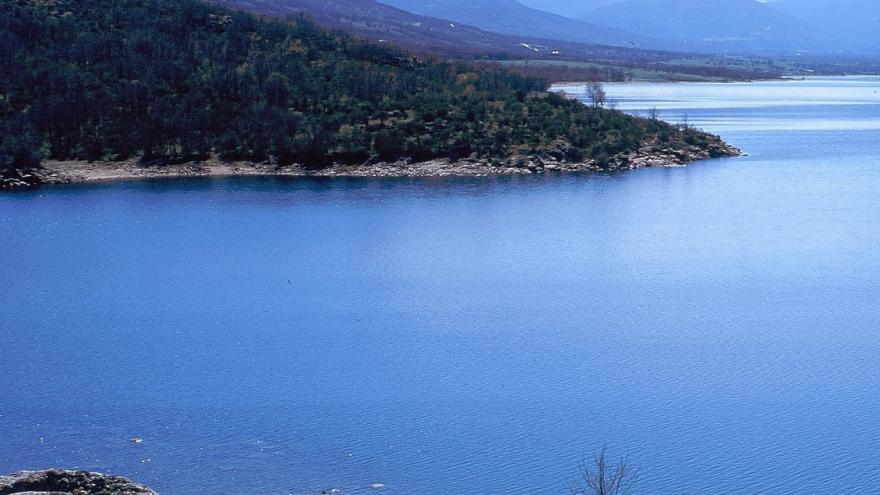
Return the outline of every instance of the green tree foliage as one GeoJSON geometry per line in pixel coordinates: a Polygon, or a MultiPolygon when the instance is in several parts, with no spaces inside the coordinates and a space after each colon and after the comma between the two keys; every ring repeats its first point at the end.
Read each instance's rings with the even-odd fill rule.
{"type": "Polygon", "coordinates": [[[278,23],[223,9],[193,0],[1,0],[0,9],[0,167],[29,167],[44,159],[115,160],[136,157],[155,162],[198,159],[214,154],[229,159],[302,163],[316,168],[333,163],[368,163],[384,160],[478,157],[500,160],[518,154],[560,154],[559,159],[601,158],[638,147],[644,140],[659,136],[674,140],[677,131],[663,123],[632,118],[616,111],[585,106],[561,96],[544,92],[545,82],[499,70],[417,56],[388,46],[366,42],[339,32],[320,29],[304,17],[278,23]]]}

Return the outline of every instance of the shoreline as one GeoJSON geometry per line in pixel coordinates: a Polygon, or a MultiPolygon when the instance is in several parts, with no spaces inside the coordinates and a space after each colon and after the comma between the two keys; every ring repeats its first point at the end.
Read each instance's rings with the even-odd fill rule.
{"type": "Polygon", "coordinates": [[[404,161],[391,163],[384,162],[367,165],[334,165],[319,169],[309,168],[299,164],[279,165],[241,161],[226,162],[215,158],[178,164],[144,165],[136,158],[120,161],[67,161],[47,160],[42,162],[40,168],[10,171],[0,177],[0,189],[23,189],[54,184],[71,184],[165,178],[276,176],[281,177],[398,177],[476,177],[528,175],[547,173],[621,171],[655,167],[680,167],[694,162],[712,158],[742,156],[741,150],[720,141],[705,148],[690,145],[679,149],[665,146],[645,146],[634,152],[618,154],[610,158],[608,164],[601,166],[594,161],[568,162],[532,156],[510,159],[500,162],[474,158],[455,161],[440,159],[414,163],[404,161]]]}

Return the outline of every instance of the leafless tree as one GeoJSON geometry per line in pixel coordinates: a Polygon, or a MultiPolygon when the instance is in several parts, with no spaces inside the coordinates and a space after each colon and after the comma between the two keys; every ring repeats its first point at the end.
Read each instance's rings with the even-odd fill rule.
{"type": "Polygon", "coordinates": [[[648,114],[649,119],[655,121],[659,119],[659,110],[655,107],[651,107],[653,108],[649,109],[648,114]]]}
{"type": "Polygon", "coordinates": [[[680,122],[679,126],[683,131],[687,132],[691,130],[691,123],[690,125],[689,117],[687,113],[684,113],[680,122]]]}
{"type": "Polygon", "coordinates": [[[571,491],[572,495],[629,495],[638,477],[638,471],[630,465],[627,458],[622,458],[615,464],[609,464],[605,447],[601,452],[595,455],[592,463],[585,461],[579,466],[579,477],[571,491]]]}
{"type": "Polygon", "coordinates": [[[591,82],[586,85],[584,92],[585,95],[590,102],[593,108],[600,108],[604,106],[606,99],[606,93],[603,84],[599,82],[591,82]]]}

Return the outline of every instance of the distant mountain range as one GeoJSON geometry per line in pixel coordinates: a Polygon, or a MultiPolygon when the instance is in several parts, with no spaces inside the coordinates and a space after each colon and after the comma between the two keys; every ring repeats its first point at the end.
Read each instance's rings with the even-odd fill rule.
{"type": "Polygon", "coordinates": [[[302,14],[306,14],[323,26],[346,29],[374,41],[389,42],[414,49],[444,53],[453,52],[460,54],[485,54],[512,51],[527,54],[527,50],[521,46],[520,38],[513,38],[440,19],[423,16],[378,3],[373,0],[212,0],[217,4],[250,12],[282,18],[302,14]]]}
{"type": "Polygon", "coordinates": [[[752,0],[628,0],[599,8],[582,16],[583,20],[620,29],[630,29],[648,36],[677,43],[686,49],[705,52],[790,53],[802,51],[814,52],[831,43],[830,37],[814,27],[791,15],[780,11],[770,5],[752,0]]]}
{"type": "Polygon", "coordinates": [[[211,3],[277,18],[306,15],[322,26],[345,30],[370,40],[455,59],[497,61],[518,72],[552,81],[589,80],[753,80],[788,74],[874,72],[880,69],[880,51],[872,30],[874,13],[879,6],[866,6],[863,0],[777,0],[765,4],[756,0],[585,0],[568,4],[560,0],[205,0],[211,3]],[[585,9],[579,20],[539,10],[519,2],[566,12],[585,9]],[[820,15],[826,19],[822,29],[815,27],[820,15]],[[846,35],[828,34],[852,26],[846,35]],[[640,35],[628,34],[624,29],[639,31],[640,35]],[[862,21],[846,24],[853,16],[862,21]]]}
{"type": "Polygon", "coordinates": [[[777,10],[783,12],[833,36],[838,44],[846,46],[851,50],[868,53],[880,53],[880,5],[880,1],[874,0],[778,0],[768,4],[777,10]]]}
{"type": "Polygon", "coordinates": [[[450,19],[496,33],[539,36],[543,38],[653,49],[760,55],[798,55],[880,53],[880,2],[873,0],[778,0],[765,2],[757,0],[584,0],[579,2],[555,0],[379,0],[384,3],[418,14],[450,19]]]}
{"type": "MultiPolygon", "coordinates": [[[[438,17],[422,15],[371,0],[211,0],[211,3],[274,17],[284,17],[305,14],[324,26],[347,30],[374,41],[387,42],[417,50],[459,56],[515,58],[547,58],[556,57],[580,59],[636,59],[650,61],[670,58],[668,54],[651,53],[639,49],[627,42],[618,42],[620,48],[590,43],[579,43],[553,36],[552,32],[539,33],[525,30],[508,34],[488,31],[459,22],[458,16],[438,17]]],[[[547,15],[580,26],[586,23],[547,14],[547,15]]]]}
{"type": "Polygon", "coordinates": [[[622,0],[518,0],[521,4],[535,9],[542,10],[573,18],[577,18],[592,10],[602,7],[620,2],[622,0]]]}
{"type": "Polygon", "coordinates": [[[506,34],[528,35],[549,39],[620,46],[633,46],[641,48],[662,49],[676,48],[675,44],[637,34],[630,30],[603,26],[593,23],[567,17],[528,7],[515,0],[380,0],[382,3],[423,15],[448,19],[474,26],[483,30],[506,34]]]}
{"type": "MultiPolygon", "coordinates": [[[[512,19],[528,14],[547,27],[546,31],[521,28],[523,32],[516,34],[495,33],[468,25],[457,20],[461,15],[448,19],[418,14],[371,0],[210,0],[211,3],[277,18],[306,15],[322,26],[345,30],[370,40],[460,59],[485,59],[499,61],[536,61],[532,63],[507,65],[522,73],[552,80],[621,80],[634,77],[655,80],[713,80],[748,79],[772,77],[781,73],[778,68],[762,62],[757,64],[737,62],[732,64],[715,58],[710,65],[699,59],[695,64],[683,61],[681,53],[653,49],[662,44],[613,30],[594,28],[587,23],[529,9],[511,0],[487,0],[512,8],[506,11],[506,18],[512,19]],[[557,22],[589,28],[581,31],[583,39],[594,42],[581,42],[553,39],[556,34],[550,27],[557,22]],[[596,44],[600,40],[616,44],[596,44]]],[[[471,12],[484,11],[486,3],[482,2],[472,7],[471,12]]]]}

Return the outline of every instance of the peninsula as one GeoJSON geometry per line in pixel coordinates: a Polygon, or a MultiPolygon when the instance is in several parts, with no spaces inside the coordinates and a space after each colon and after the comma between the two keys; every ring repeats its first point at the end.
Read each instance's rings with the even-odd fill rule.
{"type": "Polygon", "coordinates": [[[147,177],[238,175],[367,176],[473,176],[571,171],[619,170],[648,166],[679,165],[701,159],[740,154],[717,136],[651,119],[637,118],[603,106],[601,100],[589,105],[547,91],[547,81],[518,75],[502,69],[445,60],[355,38],[345,33],[320,28],[302,16],[284,22],[264,19],[193,0],[20,0],[0,4],[0,36],[4,41],[0,57],[11,70],[0,81],[0,187],[11,188],[44,184],[147,177]]]}

